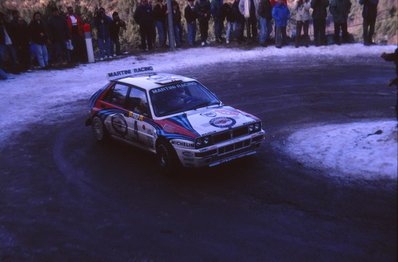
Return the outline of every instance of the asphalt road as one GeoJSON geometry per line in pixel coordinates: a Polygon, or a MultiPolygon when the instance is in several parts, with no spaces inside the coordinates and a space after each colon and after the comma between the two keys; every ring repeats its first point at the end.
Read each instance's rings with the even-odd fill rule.
{"type": "Polygon", "coordinates": [[[328,171],[310,169],[287,156],[282,149],[288,135],[299,128],[321,123],[337,123],[394,117],[395,92],[385,84],[394,74],[392,66],[375,57],[332,60],[320,60],[315,57],[303,57],[299,59],[279,58],[248,63],[220,64],[176,72],[198,79],[216,93],[223,102],[254,114],[261,118],[268,135],[256,157],[237,161],[211,169],[189,170],[169,178],[157,172],[153,156],[117,142],[102,146],[94,142],[90,129],[84,126],[88,98],[83,97],[64,108],[77,113],[74,118],[34,124],[21,134],[15,136],[15,143],[0,151],[0,261],[332,261],[397,261],[397,181],[380,180],[376,181],[348,180],[328,177],[328,171]]]}

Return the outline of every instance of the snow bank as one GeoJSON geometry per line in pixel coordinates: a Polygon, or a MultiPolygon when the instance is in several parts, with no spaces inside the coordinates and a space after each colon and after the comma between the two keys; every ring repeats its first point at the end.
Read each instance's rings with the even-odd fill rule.
{"type": "Polygon", "coordinates": [[[278,61],[288,57],[292,59],[303,56],[308,57],[319,57],[319,59],[335,57],[378,56],[383,52],[394,52],[395,46],[378,46],[366,47],[361,44],[352,44],[354,45],[330,46],[302,48],[286,47],[279,49],[272,47],[247,50],[224,48],[215,48],[211,47],[187,49],[173,52],[149,54],[138,57],[129,57],[124,59],[85,65],[80,66],[76,68],[64,70],[36,71],[19,75],[12,79],[0,81],[0,131],[0,147],[4,146],[5,142],[11,134],[24,130],[28,124],[42,121],[51,122],[64,121],[69,115],[74,113],[72,108],[68,107],[69,103],[88,98],[93,92],[106,83],[105,74],[109,72],[144,65],[153,65],[157,71],[169,72],[190,67],[202,67],[212,63],[244,61],[253,61],[259,59],[274,59],[278,61]]]}
{"type": "Polygon", "coordinates": [[[397,135],[397,122],[389,120],[378,121],[360,122],[341,124],[323,125],[302,129],[289,136],[286,150],[290,156],[310,167],[324,170],[326,174],[334,176],[342,176],[350,178],[377,179],[397,179],[397,158],[398,154],[397,135]]]}

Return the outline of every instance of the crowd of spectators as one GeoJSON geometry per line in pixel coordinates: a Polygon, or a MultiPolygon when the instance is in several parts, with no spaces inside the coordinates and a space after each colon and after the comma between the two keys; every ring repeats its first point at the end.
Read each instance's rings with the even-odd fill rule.
{"type": "MultiPolygon", "coordinates": [[[[294,43],[297,48],[303,45],[308,47],[311,42],[309,34],[310,20],[313,25],[313,41],[316,46],[327,44],[325,31],[328,12],[332,15],[334,26],[334,43],[340,44],[348,41],[349,35],[347,28],[347,21],[351,8],[351,0],[297,0],[289,7],[286,0],[186,0],[185,8],[181,11],[178,2],[172,0],[172,18],[175,43],[175,47],[181,47],[185,41],[190,46],[205,46],[209,44],[209,21],[213,20],[215,42],[229,44],[233,41],[240,43],[244,42],[255,43],[265,47],[273,42],[278,49],[289,43],[286,31],[289,21],[294,22],[295,26],[292,31],[295,39],[294,43]],[[186,35],[184,32],[182,19],[185,19],[186,35]]],[[[34,68],[45,69],[50,66],[54,67],[73,64],[87,61],[82,18],[75,14],[72,7],[67,7],[67,13],[60,12],[59,8],[53,7],[51,15],[48,19],[44,20],[40,12],[35,12],[29,24],[22,18],[17,10],[12,11],[11,19],[4,14],[0,13],[0,78],[6,77],[3,68],[12,73],[16,73],[34,68]]],[[[151,50],[155,48],[164,48],[170,46],[170,38],[168,34],[168,11],[166,0],[141,0],[134,11],[133,17],[138,26],[141,40],[140,49],[145,50],[151,50]]],[[[126,29],[126,24],[119,16],[118,12],[113,12],[112,17],[107,15],[103,7],[97,9],[91,22],[96,30],[96,39],[98,48],[97,59],[101,60],[122,54],[119,37],[121,30],[126,29]]],[[[363,6],[363,37],[365,45],[373,44],[372,39],[374,32],[377,10],[378,0],[358,0],[363,6]]]]}

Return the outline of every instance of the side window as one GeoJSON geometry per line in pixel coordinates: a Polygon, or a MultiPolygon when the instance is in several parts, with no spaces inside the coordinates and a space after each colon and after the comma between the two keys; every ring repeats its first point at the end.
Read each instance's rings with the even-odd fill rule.
{"type": "Polygon", "coordinates": [[[119,106],[124,107],[126,100],[127,95],[129,87],[125,85],[117,83],[109,92],[106,96],[104,100],[115,105],[119,106]]]}
{"type": "Polygon", "coordinates": [[[146,116],[149,116],[149,108],[146,93],[145,91],[140,89],[136,88],[133,87],[130,92],[130,93],[127,104],[127,109],[139,114],[146,116]]]}

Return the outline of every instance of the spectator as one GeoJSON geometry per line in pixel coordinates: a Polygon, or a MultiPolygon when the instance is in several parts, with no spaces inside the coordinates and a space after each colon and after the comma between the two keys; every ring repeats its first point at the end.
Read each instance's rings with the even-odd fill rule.
{"type": "Polygon", "coordinates": [[[311,8],[313,9],[312,18],[313,16],[314,37],[314,41],[316,46],[322,45],[326,45],[327,43],[325,31],[326,27],[327,8],[329,5],[329,1],[327,0],[311,0],[311,8]]]}
{"type": "Polygon", "coordinates": [[[269,40],[269,36],[272,30],[272,8],[271,4],[269,0],[259,0],[258,13],[260,28],[260,32],[259,41],[260,45],[265,46],[266,46],[266,42],[269,40]]]}
{"type": "Polygon", "coordinates": [[[6,18],[4,14],[0,13],[0,59],[4,60],[4,56],[5,57],[7,53],[11,63],[11,68],[10,68],[12,72],[16,72],[17,61],[15,49],[13,45],[13,42],[11,38],[12,33],[11,35],[12,30],[10,30],[10,27],[6,20],[6,18]]]}
{"type": "Polygon", "coordinates": [[[52,9],[52,16],[49,18],[48,23],[49,34],[50,40],[52,44],[52,49],[53,51],[52,56],[53,62],[57,64],[60,63],[70,63],[70,56],[69,52],[66,47],[66,41],[71,39],[68,27],[65,18],[60,15],[58,8],[54,7],[52,9]]]}
{"type": "Polygon", "coordinates": [[[184,13],[187,25],[188,40],[188,44],[191,46],[193,46],[195,45],[196,33],[196,23],[197,15],[194,3],[194,0],[188,0],[188,3],[184,10],[184,13]]]}
{"type": "Polygon", "coordinates": [[[342,35],[342,41],[344,42],[348,42],[349,35],[347,29],[347,22],[348,16],[350,12],[351,7],[351,3],[350,0],[331,0],[329,10],[330,8],[330,13],[332,14],[334,22],[334,37],[335,43],[339,45],[341,44],[340,33],[341,31],[342,35]]]}
{"type": "Polygon", "coordinates": [[[42,22],[41,13],[39,12],[35,12],[33,16],[33,18],[29,26],[30,35],[32,47],[34,53],[38,63],[41,69],[46,69],[48,66],[48,54],[47,47],[46,45],[49,40],[48,37],[47,29],[43,21],[42,22]]]}
{"type": "Polygon", "coordinates": [[[141,2],[136,9],[134,13],[134,18],[135,20],[138,24],[140,28],[141,44],[141,49],[146,50],[152,50],[153,46],[153,34],[155,26],[154,25],[154,19],[153,14],[152,7],[148,2],[148,0],[141,0],[141,2]]]}
{"type": "Polygon", "coordinates": [[[222,14],[222,12],[223,0],[212,0],[211,3],[211,13],[213,17],[214,21],[214,30],[215,38],[217,43],[222,43],[222,32],[224,24],[224,18],[222,14]]]}
{"type": "Polygon", "coordinates": [[[176,47],[181,47],[181,32],[182,28],[181,23],[181,13],[179,8],[179,4],[174,0],[172,2],[173,21],[174,32],[175,40],[176,47]]]}
{"type": "Polygon", "coordinates": [[[296,3],[295,7],[296,13],[296,29],[295,48],[299,47],[301,40],[301,32],[303,28],[303,30],[305,46],[308,47],[309,45],[309,38],[308,31],[309,29],[310,11],[311,6],[309,0],[297,0],[296,3]]]}
{"type": "Polygon", "coordinates": [[[272,11],[272,15],[275,21],[276,33],[275,39],[275,43],[277,48],[280,48],[287,43],[286,29],[288,20],[290,16],[290,12],[287,6],[284,2],[284,0],[278,0],[277,4],[273,7],[272,11]]]}
{"type": "Polygon", "coordinates": [[[22,70],[28,70],[30,67],[30,57],[29,34],[28,25],[24,19],[20,17],[18,10],[13,10],[12,13],[13,18],[10,23],[10,36],[12,40],[16,53],[17,60],[18,60],[22,70]]]}
{"type": "Polygon", "coordinates": [[[114,56],[120,55],[121,54],[120,49],[120,41],[119,39],[120,29],[122,29],[126,30],[126,23],[122,20],[119,17],[118,13],[116,12],[115,11],[112,15],[113,20],[112,20],[110,28],[111,46],[111,52],[113,55],[114,56]],[[114,53],[114,48],[116,48],[115,52],[114,53]]]}
{"type": "Polygon", "coordinates": [[[105,14],[105,9],[101,7],[94,18],[95,27],[97,28],[97,37],[98,45],[100,53],[100,60],[110,57],[111,53],[110,27],[112,20],[110,17],[105,14]]]}
{"type": "Polygon", "coordinates": [[[232,12],[234,17],[236,17],[236,25],[235,38],[237,39],[238,43],[242,43],[240,42],[243,41],[243,35],[245,20],[244,16],[241,13],[239,9],[239,7],[240,1],[244,1],[242,0],[234,0],[233,4],[232,5],[232,12]]]}
{"type": "Polygon", "coordinates": [[[163,0],[157,0],[157,2],[154,7],[153,10],[153,15],[158,36],[159,46],[160,47],[166,47],[166,43],[167,27],[166,29],[167,21],[167,7],[163,2],[163,0]]]}
{"type": "Polygon", "coordinates": [[[209,45],[208,44],[207,40],[208,36],[208,27],[210,16],[211,10],[211,6],[209,0],[198,0],[196,3],[195,8],[197,12],[201,37],[201,46],[209,45]]]}
{"type": "Polygon", "coordinates": [[[236,18],[234,15],[232,7],[232,2],[228,1],[227,1],[223,4],[222,9],[222,17],[225,17],[227,21],[226,28],[226,44],[229,44],[231,40],[231,33],[234,33],[236,30],[236,18]]]}
{"type": "Polygon", "coordinates": [[[377,0],[360,0],[359,3],[363,6],[363,10],[362,14],[363,18],[363,33],[364,45],[369,45],[374,44],[372,40],[375,28],[375,24],[377,15],[377,6],[379,1],[377,0]]]}
{"type": "Polygon", "coordinates": [[[256,10],[258,9],[258,5],[259,1],[257,0],[240,0],[239,5],[239,9],[242,15],[244,16],[246,24],[246,29],[247,39],[251,39],[253,41],[258,38],[257,37],[258,33],[257,32],[257,17],[258,13],[256,10]]]}
{"type": "Polygon", "coordinates": [[[396,48],[394,53],[384,53],[380,56],[386,61],[394,62],[395,64],[396,77],[390,81],[389,86],[391,86],[395,85],[397,89],[396,98],[396,103],[395,107],[397,120],[398,120],[398,48],[396,48]]]}
{"type": "Polygon", "coordinates": [[[73,47],[72,54],[72,61],[77,62],[83,62],[87,60],[86,55],[85,49],[84,36],[83,23],[81,17],[80,17],[74,13],[73,7],[70,6],[66,8],[68,13],[67,16],[67,23],[71,37],[73,47]]]}

